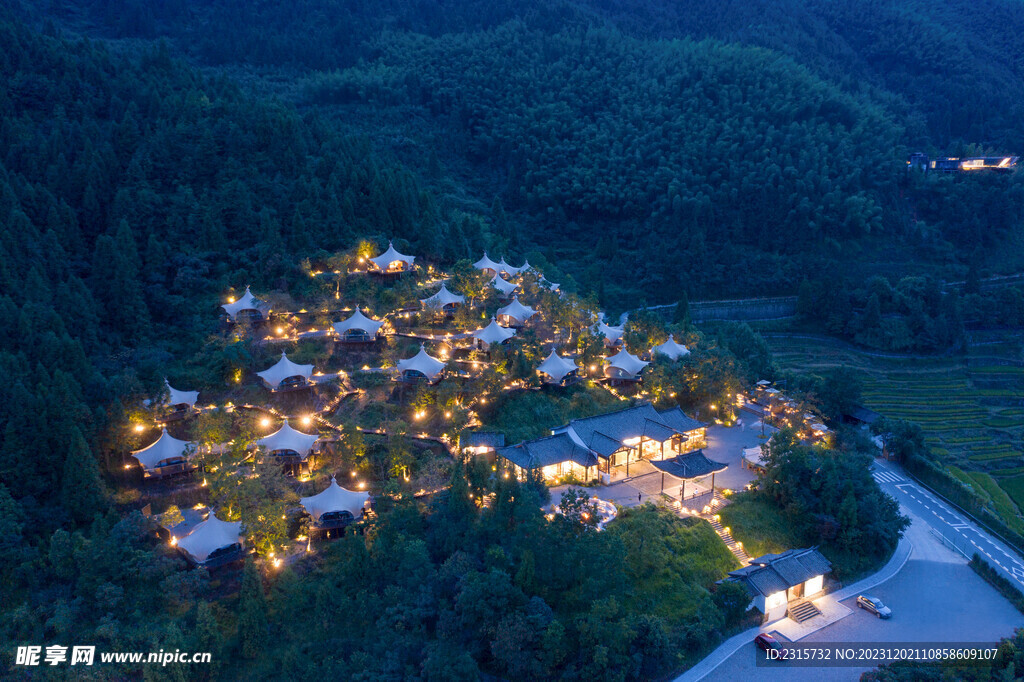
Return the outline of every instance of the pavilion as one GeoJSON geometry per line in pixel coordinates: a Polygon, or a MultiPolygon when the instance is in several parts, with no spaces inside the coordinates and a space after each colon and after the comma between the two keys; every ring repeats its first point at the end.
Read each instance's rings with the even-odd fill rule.
{"type": "Polygon", "coordinates": [[[265,315],[269,315],[270,311],[266,304],[252,295],[249,285],[247,286],[243,295],[238,298],[230,297],[228,302],[220,307],[225,310],[229,319],[233,322],[242,321],[258,322],[263,320],[265,315]]]}
{"type": "Polygon", "coordinates": [[[313,364],[305,365],[295,363],[287,358],[286,352],[282,351],[280,360],[270,368],[257,374],[271,390],[278,391],[301,388],[312,384],[311,378],[313,370],[313,364]]]}
{"type": "Polygon", "coordinates": [[[206,520],[196,525],[188,535],[176,541],[176,546],[193,565],[214,568],[234,561],[242,557],[243,539],[241,535],[241,522],[232,522],[220,521],[212,511],[206,520]]]}
{"type": "Polygon", "coordinates": [[[399,381],[406,382],[414,382],[425,379],[432,384],[441,379],[446,363],[432,357],[426,351],[422,344],[419,351],[414,357],[397,362],[396,368],[399,373],[399,381]]]}
{"type": "Polygon", "coordinates": [[[664,492],[666,474],[681,481],[679,500],[685,500],[686,482],[704,478],[708,476],[712,476],[711,485],[712,496],[715,488],[714,481],[715,474],[724,471],[728,468],[727,464],[708,459],[700,449],[666,459],[652,461],[653,466],[661,472],[661,491],[664,492]]]}
{"type": "Polygon", "coordinates": [[[537,367],[537,371],[545,376],[545,383],[557,385],[565,385],[576,378],[579,368],[573,360],[559,356],[555,350],[553,349],[547,358],[537,367]]]}
{"type": "Polygon", "coordinates": [[[604,342],[606,346],[613,347],[620,344],[624,331],[624,327],[615,327],[608,325],[603,321],[599,321],[596,327],[597,332],[604,335],[604,342]]]}
{"type": "Polygon", "coordinates": [[[199,391],[180,391],[172,387],[165,378],[165,386],[168,392],[168,397],[166,403],[170,411],[164,416],[164,421],[174,421],[182,419],[190,413],[194,407],[199,395],[199,391]]]}
{"type": "Polygon", "coordinates": [[[504,343],[513,337],[516,333],[514,329],[503,327],[499,325],[493,316],[491,321],[487,326],[472,332],[471,335],[482,348],[488,348],[495,343],[499,344],[504,343]]]}
{"type": "Polygon", "coordinates": [[[506,298],[511,295],[517,289],[519,285],[508,281],[498,274],[495,274],[489,283],[492,287],[498,291],[503,298],[506,298]]]}
{"type": "Polygon", "coordinates": [[[308,460],[312,453],[316,444],[319,440],[319,434],[307,434],[291,427],[287,418],[285,418],[283,424],[279,430],[255,442],[256,446],[264,449],[266,453],[286,465],[289,471],[296,472],[308,467],[308,460]]]}
{"type": "Polygon", "coordinates": [[[448,290],[445,283],[442,283],[440,290],[431,296],[425,299],[420,299],[424,309],[437,311],[450,310],[465,302],[465,297],[454,293],[448,290]]]}
{"type": "Polygon", "coordinates": [[[350,491],[338,485],[333,475],[327,488],[317,495],[301,498],[300,503],[313,520],[310,526],[311,534],[322,532],[329,537],[332,530],[340,530],[363,517],[369,498],[368,493],[361,491],[350,491]]]}
{"type": "Polygon", "coordinates": [[[471,454],[478,455],[493,453],[497,449],[505,446],[505,438],[504,434],[499,432],[479,431],[464,432],[460,437],[460,446],[463,451],[471,454]]]}
{"type": "Polygon", "coordinates": [[[642,372],[649,363],[641,360],[623,348],[616,354],[606,359],[606,364],[604,372],[605,376],[614,381],[634,382],[639,380],[642,372]]]}
{"type": "Polygon", "coordinates": [[[140,463],[144,471],[144,478],[160,478],[190,471],[194,468],[188,461],[189,456],[194,449],[193,443],[175,438],[164,428],[159,439],[147,447],[131,452],[132,456],[140,463]]]}
{"type": "Polygon", "coordinates": [[[527,320],[538,312],[534,309],[519,302],[517,295],[510,304],[501,308],[497,311],[497,317],[499,322],[505,326],[512,327],[520,327],[524,326],[527,320]]]}
{"type": "Polygon", "coordinates": [[[483,257],[472,265],[477,269],[480,270],[489,275],[497,275],[498,271],[499,265],[489,258],[487,253],[485,250],[483,257]]]}
{"type": "Polygon", "coordinates": [[[337,339],[340,343],[349,344],[359,344],[372,343],[377,340],[380,329],[384,324],[384,320],[375,320],[364,315],[357,307],[352,315],[345,320],[334,323],[333,327],[337,335],[337,339]]]}
{"type": "Polygon", "coordinates": [[[650,354],[652,359],[659,354],[666,356],[673,361],[690,354],[689,349],[684,345],[678,344],[674,339],[672,334],[667,341],[659,345],[653,347],[650,354]]]}
{"type": "Polygon", "coordinates": [[[497,454],[512,464],[519,476],[529,469],[540,469],[545,478],[556,478],[570,471],[585,478],[600,473],[610,474],[613,467],[624,466],[628,476],[630,463],[641,459],[654,460],[666,460],[666,455],[690,453],[704,445],[706,425],[687,416],[677,407],[658,412],[650,403],[642,403],[636,406],[597,416],[572,420],[567,424],[552,430],[551,436],[497,450],[497,454]],[[592,473],[588,468],[592,466],[597,466],[592,473]]]}
{"type": "Polygon", "coordinates": [[[388,249],[382,254],[376,257],[368,259],[368,271],[384,274],[397,274],[410,271],[413,268],[415,257],[402,254],[395,249],[391,241],[389,241],[388,249]]]}

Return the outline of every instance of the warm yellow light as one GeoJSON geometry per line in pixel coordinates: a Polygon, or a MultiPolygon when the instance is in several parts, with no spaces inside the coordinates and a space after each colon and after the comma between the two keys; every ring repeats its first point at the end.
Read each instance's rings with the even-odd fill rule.
{"type": "Polygon", "coordinates": [[[134,430],[141,433],[145,428],[142,424],[138,424],[134,426],[134,430]]]}
{"type": "Polygon", "coordinates": [[[228,299],[228,303],[234,303],[236,299],[235,298],[234,296],[229,296],[228,299]]]}
{"type": "Polygon", "coordinates": [[[311,417],[307,415],[302,418],[302,424],[307,426],[311,424],[312,423],[312,419],[311,417]]]}
{"type": "Polygon", "coordinates": [[[271,422],[272,421],[268,418],[262,418],[260,422],[261,426],[265,428],[270,426],[271,422]]]}
{"type": "Polygon", "coordinates": [[[276,332],[278,335],[282,335],[284,332],[284,328],[279,326],[278,328],[277,326],[276,332]]]}
{"type": "Polygon", "coordinates": [[[365,489],[366,485],[365,482],[359,482],[358,487],[360,489],[365,489]]]}
{"type": "Polygon", "coordinates": [[[177,539],[175,536],[171,536],[170,540],[170,544],[174,547],[177,543],[177,539]]]}
{"type": "Polygon", "coordinates": [[[275,559],[274,558],[273,565],[275,568],[279,568],[281,565],[281,560],[279,559],[275,559]]]}
{"type": "Polygon", "coordinates": [[[445,413],[445,417],[447,418],[451,418],[451,413],[450,411],[446,411],[445,413]]]}

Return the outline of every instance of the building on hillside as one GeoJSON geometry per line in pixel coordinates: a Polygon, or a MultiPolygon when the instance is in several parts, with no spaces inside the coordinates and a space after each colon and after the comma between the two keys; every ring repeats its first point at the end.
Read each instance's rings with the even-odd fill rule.
{"type": "Polygon", "coordinates": [[[630,464],[643,459],[660,460],[697,450],[705,445],[706,425],[687,416],[678,408],[658,411],[647,402],[603,415],[572,420],[567,424],[552,430],[552,436],[498,449],[497,454],[511,465],[516,474],[521,476],[531,469],[538,469],[545,478],[555,478],[571,472],[584,480],[589,480],[601,473],[610,475],[613,468],[622,467],[628,476],[630,464]]]}
{"type": "Polygon", "coordinates": [[[474,431],[463,433],[460,438],[460,447],[465,453],[476,455],[493,454],[497,449],[505,446],[505,437],[503,433],[497,432],[474,431]]]}
{"type": "Polygon", "coordinates": [[[373,343],[379,338],[380,330],[384,324],[384,320],[377,320],[367,317],[357,308],[347,319],[334,323],[333,327],[339,343],[346,344],[366,344],[373,343]]]}
{"type": "Polygon", "coordinates": [[[228,303],[221,305],[231,322],[243,322],[258,323],[269,317],[271,311],[268,305],[255,297],[247,286],[243,295],[237,298],[229,296],[228,303]]]}
{"type": "Polygon", "coordinates": [[[183,391],[173,388],[165,378],[165,386],[167,390],[167,396],[166,403],[167,410],[163,416],[164,422],[177,421],[183,419],[191,414],[197,401],[199,393],[198,391],[183,391]]]}
{"type": "Polygon", "coordinates": [[[650,363],[641,360],[623,348],[617,354],[605,359],[604,375],[613,383],[631,383],[640,381],[642,372],[650,363]]]}
{"type": "Polygon", "coordinates": [[[465,297],[454,293],[447,289],[446,284],[442,283],[440,290],[436,293],[429,297],[420,301],[425,310],[438,312],[443,311],[447,312],[452,310],[465,302],[465,297]]]}
{"type": "Polygon", "coordinates": [[[921,152],[917,152],[908,156],[907,165],[908,169],[928,172],[933,171],[949,173],[958,172],[968,172],[982,170],[987,170],[1001,172],[1009,172],[1015,170],[1019,161],[1019,156],[969,157],[950,157],[930,158],[921,152]]]}
{"type": "Polygon", "coordinates": [[[497,310],[497,319],[500,324],[507,327],[523,327],[529,319],[538,313],[536,310],[519,302],[517,295],[511,303],[497,310]]]}
{"type": "Polygon", "coordinates": [[[663,355],[674,361],[691,354],[689,350],[685,345],[679,344],[674,340],[674,336],[670,335],[668,340],[662,344],[652,347],[650,354],[652,359],[659,355],[663,355]]]}
{"type": "Polygon", "coordinates": [[[491,286],[499,292],[501,298],[507,298],[512,295],[519,286],[517,283],[510,282],[498,274],[495,274],[489,283],[491,286]]]}
{"type": "Polygon", "coordinates": [[[281,358],[272,367],[257,374],[267,387],[276,392],[299,389],[312,385],[313,364],[306,365],[295,363],[287,357],[286,352],[282,351],[281,358]]]}
{"type": "Polygon", "coordinates": [[[494,343],[502,344],[506,342],[516,334],[515,329],[508,328],[500,326],[493,316],[491,321],[487,326],[472,332],[471,336],[479,347],[483,349],[488,349],[494,343]]]}
{"type": "Polygon", "coordinates": [[[474,268],[480,270],[490,276],[497,276],[499,267],[499,264],[490,259],[486,251],[485,250],[482,258],[473,264],[474,268]]]}
{"type": "Polygon", "coordinates": [[[730,573],[725,580],[738,582],[746,588],[752,600],[752,605],[764,614],[765,622],[773,622],[785,617],[791,608],[800,612],[797,619],[803,618],[807,610],[804,602],[824,594],[824,575],[831,572],[832,565],[815,547],[806,549],[795,549],[777,554],[768,554],[752,559],[748,565],[730,573]]]}
{"type": "Polygon", "coordinates": [[[195,467],[189,463],[190,456],[194,453],[195,447],[193,443],[175,438],[164,428],[158,440],[146,447],[131,453],[143,468],[144,478],[162,478],[192,471],[195,467]]]}
{"type": "Polygon", "coordinates": [[[312,467],[310,459],[314,454],[314,450],[319,440],[319,434],[308,434],[297,430],[290,426],[289,420],[285,418],[281,428],[276,432],[256,441],[255,445],[284,466],[287,473],[296,474],[309,471],[312,467]]]}
{"type": "Polygon", "coordinates": [[[602,320],[598,322],[595,328],[595,332],[604,336],[604,345],[611,348],[621,345],[623,335],[625,331],[624,327],[616,327],[608,325],[602,320]]]}
{"type": "Polygon", "coordinates": [[[506,275],[508,277],[515,277],[524,272],[529,268],[528,262],[519,268],[512,266],[505,261],[503,256],[501,260],[496,266],[497,273],[506,275]]]}
{"type": "Polygon", "coordinates": [[[244,542],[241,533],[241,522],[227,522],[219,520],[212,511],[206,520],[196,525],[188,535],[173,542],[191,564],[208,568],[215,568],[242,559],[244,542]]]}
{"type": "Polygon", "coordinates": [[[432,384],[442,379],[446,363],[431,356],[426,352],[425,348],[422,344],[419,351],[414,357],[397,362],[396,368],[398,375],[397,380],[402,382],[413,383],[424,380],[432,384]]]}
{"type": "Polygon", "coordinates": [[[300,503],[311,518],[310,528],[310,537],[324,535],[329,538],[332,531],[339,531],[362,518],[368,509],[370,498],[365,491],[350,491],[338,485],[333,475],[326,489],[316,495],[301,498],[300,503]]]}
{"type": "Polygon", "coordinates": [[[759,473],[765,470],[765,452],[763,444],[752,447],[743,449],[741,465],[743,467],[759,473]]]}
{"type": "Polygon", "coordinates": [[[382,254],[376,257],[368,259],[367,264],[368,271],[373,273],[389,275],[396,275],[411,271],[414,266],[415,257],[402,254],[395,249],[391,241],[386,251],[382,254]]]}
{"type": "Polygon", "coordinates": [[[542,376],[545,384],[564,386],[574,382],[578,377],[578,373],[579,367],[573,360],[559,356],[553,348],[551,352],[547,357],[536,369],[542,376]]]}

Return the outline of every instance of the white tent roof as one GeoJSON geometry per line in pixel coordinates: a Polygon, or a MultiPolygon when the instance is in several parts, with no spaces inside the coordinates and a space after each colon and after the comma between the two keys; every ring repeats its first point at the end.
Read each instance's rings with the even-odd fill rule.
{"type": "Polygon", "coordinates": [[[224,304],[221,306],[227,313],[230,319],[234,320],[236,315],[243,310],[257,310],[262,312],[265,307],[262,301],[258,300],[251,292],[248,285],[243,295],[231,303],[224,304]]]}
{"type": "Polygon", "coordinates": [[[413,265],[415,257],[402,254],[395,249],[389,240],[389,247],[382,255],[369,259],[378,269],[383,271],[387,269],[390,264],[397,261],[401,261],[409,266],[413,265]]]}
{"type": "Polygon", "coordinates": [[[496,271],[512,276],[518,275],[528,267],[528,263],[522,267],[518,268],[507,263],[502,256],[501,261],[496,266],[496,271]]]}
{"type": "Polygon", "coordinates": [[[645,367],[650,363],[641,360],[624,349],[622,349],[615,355],[606,360],[608,368],[616,368],[631,376],[635,376],[645,367]]]}
{"type": "Polygon", "coordinates": [[[353,314],[345,320],[334,323],[333,327],[339,336],[350,330],[361,330],[370,336],[375,336],[384,323],[383,320],[378,321],[367,317],[357,308],[353,314]]]}
{"type": "Polygon", "coordinates": [[[177,546],[200,563],[205,562],[209,556],[218,550],[241,542],[241,522],[231,522],[221,521],[212,512],[206,520],[196,525],[191,533],[177,542],[177,546]]]}
{"type": "Polygon", "coordinates": [[[186,404],[193,407],[196,402],[199,394],[199,391],[180,391],[172,387],[165,378],[165,384],[169,392],[169,396],[168,405],[186,404]]]}
{"type": "Polygon", "coordinates": [[[401,372],[410,371],[418,371],[433,381],[445,367],[445,363],[432,357],[426,351],[422,344],[420,350],[414,357],[400,361],[396,366],[397,370],[401,372]]]}
{"type": "Polygon", "coordinates": [[[668,356],[670,359],[675,360],[679,358],[691,354],[685,345],[681,345],[674,341],[673,335],[670,335],[669,339],[662,344],[654,346],[651,350],[652,357],[658,353],[668,356]]]}
{"type": "Polygon", "coordinates": [[[482,342],[487,345],[504,342],[515,335],[515,330],[500,326],[492,316],[491,322],[485,327],[472,332],[472,336],[478,339],[482,342]]]}
{"type": "Polygon", "coordinates": [[[560,284],[551,282],[541,275],[538,280],[538,284],[547,288],[553,291],[558,291],[560,287],[560,284]]]}
{"type": "Polygon", "coordinates": [[[606,337],[607,342],[614,343],[618,341],[623,335],[625,331],[623,327],[615,327],[607,325],[602,319],[597,326],[597,331],[606,337]]]}
{"type": "Polygon", "coordinates": [[[499,265],[489,258],[485,250],[483,257],[480,260],[473,264],[476,269],[483,270],[489,269],[497,272],[499,265]]]}
{"type": "Polygon", "coordinates": [[[160,437],[156,442],[145,448],[132,452],[132,456],[136,458],[145,469],[151,470],[157,467],[161,461],[186,457],[186,449],[191,443],[177,439],[169,435],[165,427],[160,437]]]}
{"type": "Polygon", "coordinates": [[[567,374],[579,368],[571,359],[560,357],[553,349],[547,358],[538,366],[537,370],[546,374],[555,382],[560,382],[567,374]]]}
{"type": "Polygon", "coordinates": [[[496,273],[490,282],[491,285],[501,293],[507,296],[517,289],[519,285],[508,281],[496,273]]]}
{"type": "Polygon", "coordinates": [[[537,311],[519,302],[517,295],[510,304],[496,311],[498,315],[506,315],[519,322],[524,322],[537,313],[537,311]]]}
{"type": "Polygon", "coordinates": [[[304,459],[306,458],[319,438],[319,434],[307,434],[299,431],[290,426],[287,417],[281,428],[272,434],[256,441],[256,445],[264,448],[268,453],[276,451],[289,450],[296,452],[304,459]]]}
{"type": "Polygon", "coordinates": [[[458,303],[464,303],[465,297],[451,292],[447,288],[445,283],[442,283],[441,288],[437,293],[425,299],[421,299],[421,302],[425,308],[438,309],[451,304],[458,303]]]}
{"type": "Polygon", "coordinates": [[[264,371],[256,374],[273,388],[277,388],[285,379],[296,376],[302,376],[309,381],[313,371],[313,365],[303,365],[295,363],[288,359],[286,354],[283,350],[280,360],[275,365],[264,371]]]}
{"type": "Polygon", "coordinates": [[[366,492],[350,491],[338,485],[333,476],[326,490],[314,496],[301,498],[300,502],[315,521],[319,521],[321,516],[326,513],[348,511],[356,518],[360,516],[369,496],[366,492]]]}

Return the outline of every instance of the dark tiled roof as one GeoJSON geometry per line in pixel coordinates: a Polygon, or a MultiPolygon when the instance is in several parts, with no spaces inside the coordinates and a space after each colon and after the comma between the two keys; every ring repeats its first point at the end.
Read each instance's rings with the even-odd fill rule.
{"type": "Polygon", "coordinates": [[[460,440],[462,447],[484,447],[499,448],[505,446],[505,438],[504,433],[477,431],[463,434],[460,440]]]}
{"type": "Polygon", "coordinates": [[[642,403],[638,405],[602,415],[572,420],[567,426],[572,428],[583,442],[600,454],[604,454],[603,449],[590,444],[595,441],[594,434],[599,433],[603,438],[618,443],[617,449],[622,447],[622,441],[643,436],[657,437],[666,436],[660,440],[666,440],[674,433],[684,433],[703,427],[703,424],[686,416],[678,407],[660,412],[656,411],[650,403],[642,403]]]}
{"type": "Polygon", "coordinates": [[[868,424],[872,424],[882,417],[880,414],[863,406],[858,405],[849,410],[847,416],[855,420],[868,424]]]}
{"type": "Polygon", "coordinates": [[[579,446],[566,434],[559,434],[498,449],[497,454],[507,460],[525,469],[541,467],[571,461],[581,466],[593,466],[597,464],[597,459],[590,451],[579,446]]]}
{"type": "Polygon", "coordinates": [[[704,455],[702,449],[692,452],[680,455],[664,460],[651,460],[651,464],[657,468],[678,478],[689,479],[699,478],[726,470],[729,465],[710,460],[704,455]]]}
{"type": "Polygon", "coordinates": [[[790,550],[779,554],[768,554],[751,560],[751,564],[736,571],[730,572],[730,576],[744,583],[752,594],[760,594],[766,596],[789,588],[802,583],[811,578],[831,571],[831,563],[815,548],[790,550]]]}

